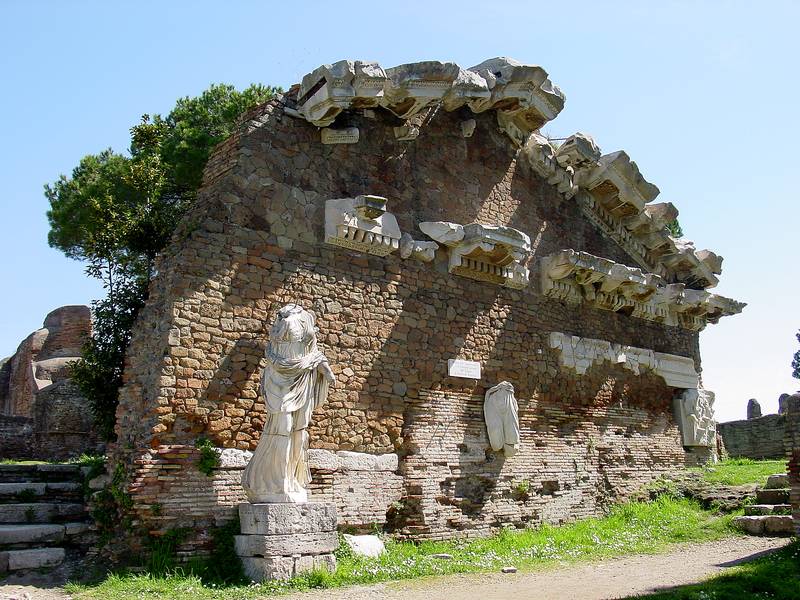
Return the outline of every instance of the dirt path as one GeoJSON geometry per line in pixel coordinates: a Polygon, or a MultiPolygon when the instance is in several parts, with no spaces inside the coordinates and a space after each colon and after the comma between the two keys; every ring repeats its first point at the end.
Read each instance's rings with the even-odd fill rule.
{"type": "MultiPolygon", "coordinates": [[[[544,571],[509,574],[497,573],[458,575],[331,590],[308,592],[279,597],[283,600],[475,600],[606,600],[655,591],[659,589],[698,582],[736,564],[781,547],[790,542],[788,538],[737,537],[709,543],[682,545],[665,554],[630,556],[588,564],[558,567],[544,571]]],[[[0,600],[66,600],[70,597],[61,589],[42,580],[0,586],[0,600]]]]}
{"type": "Polygon", "coordinates": [[[504,574],[499,573],[460,575],[341,589],[301,593],[285,596],[284,600],[557,600],[605,600],[652,592],[660,589],[698,582],[722,571],[726,568],[781,547],[791,541],[786,538],[738,537],[707,543],[682,545],[665,554],[629,556],[595,563],[561,567],[545,571],[504,574]]]}

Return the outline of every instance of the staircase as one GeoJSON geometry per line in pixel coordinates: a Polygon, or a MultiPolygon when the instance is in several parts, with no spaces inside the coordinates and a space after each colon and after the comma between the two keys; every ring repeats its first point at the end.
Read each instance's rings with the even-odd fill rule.
{"type": "Polygon", "coordinates": [[[789,500],[790,493],[788,474],[776,474],[768,477],[765,487],[756,491],[756,503],[745,507],[745,516],[736,517],[732,522],[750,535],[762,535],[789,536],[794,534],[794,528],[789,500]]]}
{"type": "Polygon", "coordinates": [[[79,465],[61,464],[40,464],[30,465],[0,464],[0,578],[13,574],[23,574],[31,570],[58,567],[72,554],[81,555],[94,541],[93,526],[90,522],[83,496],[83,473],[79,465]]]}

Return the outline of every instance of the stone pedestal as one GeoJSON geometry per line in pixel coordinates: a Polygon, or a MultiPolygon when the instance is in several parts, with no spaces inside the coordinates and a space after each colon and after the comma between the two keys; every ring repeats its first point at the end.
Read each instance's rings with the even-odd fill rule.
{"type": "Polygon", "coordinates": [[[299,573],[316,569],[326,569],[332,571],[337,567],[333,552],[338,544],[336,507],[331,503],[283,503],[253,504],[247,503],[238,505],[242,535],[235,536],[235,549],[242,561],[245,573],[250,579],[257,582],[275,579],[288,579],[299,573]]]}

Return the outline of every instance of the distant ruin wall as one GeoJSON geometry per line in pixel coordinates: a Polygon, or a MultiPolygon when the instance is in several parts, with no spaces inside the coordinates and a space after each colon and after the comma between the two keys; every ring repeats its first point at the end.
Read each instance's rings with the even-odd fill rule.
{"type": "Polygon", "coordinates": [[[780,458],[784,456],[784,435],[786,423],[786,416],[773,414],[746,420],[740,420],[717,424],[717,432],[722,438],[729,457],[741,457],[755,459],[780,458]]]}
{"type": "Polygon", "coordinates": [[[33,433],[33,419],[26,417],[19,417],[4,415],[0,415],[0,459],[22,459],[31,458],[32,453],[33,433]]]}
{"type": "Polygon", "coordinates": [[[786,410],[785,445],[786,455],[788,459],[788,470],[791,489],[790,496],[796,533],[800,536],[800,393],[790,396],[786,401],[786,410]]]}

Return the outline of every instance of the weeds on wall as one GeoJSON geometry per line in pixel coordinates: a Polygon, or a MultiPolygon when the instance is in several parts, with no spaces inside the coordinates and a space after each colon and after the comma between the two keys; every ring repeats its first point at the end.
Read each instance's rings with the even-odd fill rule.
{"type": "Polygon", "coordinates": [[[212,475],[215,468],[219,467],[220,464],[219,451],[211,442],[208,438],[202,436],[196,440],[195,446],[200,452],[200,458],[197,464],[197,469],[208,476],[212,475]]]}

